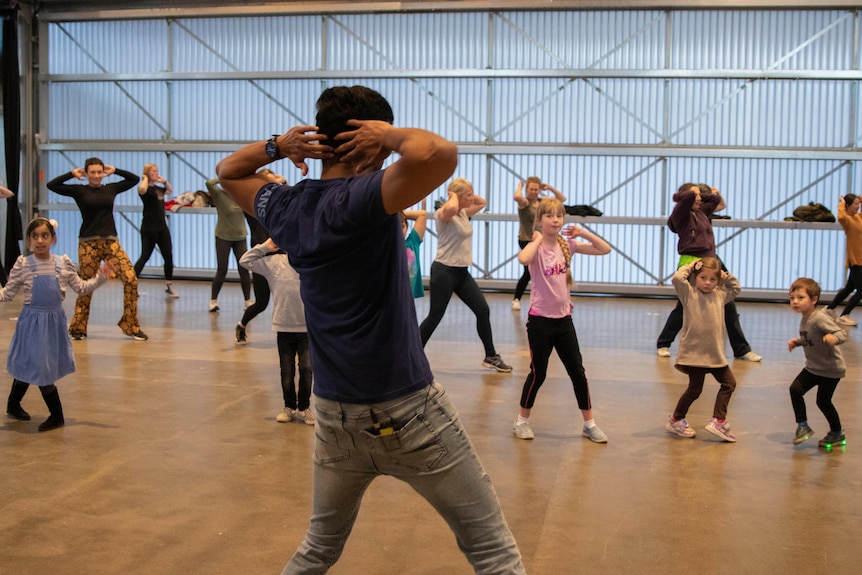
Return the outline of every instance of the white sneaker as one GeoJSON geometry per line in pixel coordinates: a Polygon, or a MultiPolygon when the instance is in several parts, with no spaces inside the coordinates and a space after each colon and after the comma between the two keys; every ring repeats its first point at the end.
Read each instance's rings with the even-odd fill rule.
{"type": "Polygon", "coordinates": [[[706,431],[722,439],[727,442],[734,443],[737,441],[736,437],[732,432],[729,425],[726,421],[720,424],[718,422],[715,418],[712,418],[705,427],[706,431]]]}
{"type": "Polygon", "coordinates": [[[852,319],[849,315],[842,315],[837,318],[836,322],[838,325],[850,327],[854,327],[858,325],[856,321],[852,319]]]}
{"type": "Polygon", "coordinates": [[[530,440],[534,439],[534,433],[531,428],[528,421],[521,423],[516,423],[513,427],[513,432],[517,438],[526,440],[530,440]]]}
{"type": "Polygon", "coordinates": [[[302,412],[302,419],[306,425],[315,425],[316,418],[313,410],[309,407],[302,412]]]}
{"type": "Polygon", "coordinates": [[[284,423],[285,422],[290,422],[293,418],[297,411],[287,407],[284,407],[282,411],[276,417],[276,421],[284,423]]]}
{"type": "Polygon", "coordinates": [[[834,320],[838,317],[834,309],[830,309],[827,307],[828,308],[823,308],[823,312],[834,320]]]}
{"type": "Polygon", "coordinates": [[[172,282],[168,282],[166,285],[165,292],[169,297],[174,298],[179,298],[179,294],[175,291],[173,287],[172,282]]]}
{"type": "Polygon", "coordinates": [[[669,416],[665,426],[666,430],[682,437],[691,438],[695,437],[696,431],[689,425],[685,419],[677,421],[674,421],[672,415],[669,416]]]}
{"type": "Polygon", "coordinates": [[[521,310],[521,304],[519,299],[513,299],[512,302],[511,307],[513,311],[517,311],[521,310]]]}
{"type": "Polygon", "coordinates": [[[657,348],[657,355],[660,357],[671,357],[670,348],[667,347],[657,348]]]}
{"type": "Polygon", "coordinates": [[[761,356],[757,354],[752,351],[750,351],[737,359],[753,362],[761,362],[762,358],[761,356]]]}
{"type": "Polygon", "coordinates": [[[582,436],[587,438],[596,443],[608,443],[608,436],[597,426],[593,426],[591,429],[585,426],[583,427],[582,436]]]}
{"type": "Polygon", "coordinates": [[[210,301],[209,306],[209,312],[218,312],[220,308],[219,308],[217,300],[214,299],[210,301]]]}

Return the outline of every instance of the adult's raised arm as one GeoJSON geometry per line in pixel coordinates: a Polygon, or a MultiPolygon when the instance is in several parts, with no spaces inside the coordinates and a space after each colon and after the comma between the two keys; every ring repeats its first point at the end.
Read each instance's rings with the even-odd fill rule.
{"type": "MultiPolygon", "coordinates": [[[[243,147],[220,161],[216,167],[216,173],[225,192],[247,213],[254,215],[254,199],[261,187],[271,181],[266,175],[257,173],[258,169],[272,162],[266,151],[266,139],[243,147]]],[[[333,157],[332,147],[318,143],[323,137],[316,133],[317,126],[296,126],[275,139],[281,157],[291,160],[297,168],[301,169],[303,175],[307,175],[308,169],[305,159],[325,159],[333,157]]]]}
{"type": "Polygon", "coordinates": [[[390,152],[397,152],[401,157],[386,169],[381,184],[383,205],[387,213],[394,214],[419,202],[449,178],[457,167],[457,146],[437,134],[417,128],[397,128],[386,122],[350,120],[347,125],[358,127],[355,131],[345,132],[335,137],[339,140],[346,140],[336,148],[336,154],[343,154],[342,161],[355,164],[357,173],[379,168],[390,152]]]}

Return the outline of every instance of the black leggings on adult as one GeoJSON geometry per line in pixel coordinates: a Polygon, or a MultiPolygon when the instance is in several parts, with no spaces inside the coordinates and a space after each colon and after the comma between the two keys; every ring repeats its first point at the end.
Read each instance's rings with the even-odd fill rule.
{"type": "MultiPolygon", "coordinates": [[[[523,272],[517,283],[515,292],[514,299],[520,300],[522,297],[531,279],[529,268],[526,264],[523,268],[523,272]]],[[[518,240],[518,245],[521,250],[529,244],[529,241],[518,240]]]]}
{"type": "Polygon", "coordinates": [[[253,304],[246,308],[240,322],[241,326],[247,326],[250,321],[265,310],[268,305],[270,297],[270,288],[266,277],[256,273],[252,273],[252,285],[255,298],[253,304]]]}
{"type": "Polygon", "coordinates": [[[215,300],[218,296],[226,277],[228,266],[228,261],[231,250],[233,251],[237,264],[238,272],[243,294],[245,300],[249,300],[251,292],[250,271],[239,264],[239,260],[247,249],[246,240],[230,241],[215,237],[217,264],[217,271],[212,283],[211,295],[211,299],[215,300]]]}
{"type": "Polygon", "coordinates": [[[457,295],[475,315],[478,334],[484,346],[486,358],[496,356],[490,321],[490,310],[488,304],[475,281],[470,274],[467,267],[453,267],[434,261],[431,267],[429,287],[430,287],[430,307],[428,315],[420,325],[420,333],[423,346],[426,344],[443,317],[453,293],[457,295]]]}
{"type": "Polygon", "coordinates": [[[840,315],[848,315],[862,300],[862,266],[855,266],[850,266],[850,272],[847,284],[837,293],[833,300],[826,308],[832,310],[836,308],[855,290],[855,293],[848,302],[840,315]]]}
{"type": "Polygon", "coordinates": [[[144,266],[151,256],[156,246],[158,246],[164,261],[164,273],[166,281],[172,281],[174,267],[172,253],[172,241],[169,229],[165,227],[161,229],[151,230],[141,229],[141,240],[142,244],[140,257],[134,265],[135,273],[139,278],[144,266]]]}

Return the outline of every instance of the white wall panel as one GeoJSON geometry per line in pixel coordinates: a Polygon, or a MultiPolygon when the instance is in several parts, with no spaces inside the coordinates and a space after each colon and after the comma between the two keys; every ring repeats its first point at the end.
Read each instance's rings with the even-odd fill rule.
{"type": "Polygon", "coordinates": [[[318,69],[322,58],[321,17],[311,16],[294,16],[290,17],[261,17],[210,19],[181,19],[173,22],[173,71],[183,72],[256,70],[261,71],[312,70],[318,69]]]}
{"type": "Polygon", "coordinates": [[[168,67],[168,26],[164,20],[138,20],[133,21],[67,22],[54,24],[49,27],[48,47],[49,45],[48,70],[51,74],[133,73],[166,71],[168,67]]]}
{"type": "Polygon", "coordinates": [[[687,69],[742,69],[835,70],[848,69],[853,66],[854,16],[850,11],[796,11],[786,10],[764,11],[691,11],[672,11],[672,36],[671,67],[687,69]]]}

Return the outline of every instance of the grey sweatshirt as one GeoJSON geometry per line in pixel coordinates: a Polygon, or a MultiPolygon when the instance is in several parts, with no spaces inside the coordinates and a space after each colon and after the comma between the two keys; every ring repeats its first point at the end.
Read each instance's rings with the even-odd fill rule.
{"type": "Polygon", "coordinates": [[[807,318],[803,317],[800,322],[799,337],[795,339],[796,344],[803,348],[806,360],[805,369],[815,375],[830,378],[843,378],[845,374],[845,363],[841,352],[837,346],[845,342],[847,338],[847,334],[845,330],[838,326],[832,318],[820,310],[817,310],[807,318]],[[823,337],[827,334],[832,334],[836,340],[836,346],[830,346],[824,342],[823,337]]]}

